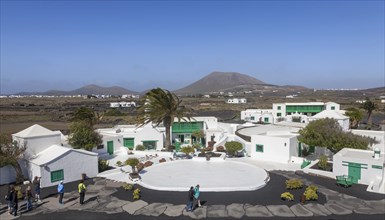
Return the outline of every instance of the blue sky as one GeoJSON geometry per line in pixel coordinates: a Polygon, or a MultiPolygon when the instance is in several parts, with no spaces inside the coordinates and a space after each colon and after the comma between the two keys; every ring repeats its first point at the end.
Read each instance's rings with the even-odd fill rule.
{"type": "Polygon", "coordinates": [[[103,86],[122,86],[131,90],[140,91],[158,86],[171,90],[183,87],[214,71],[232,71],[246,74],[270,84],[283,85],[300,85],[312,88],[368,88],[384,86],[384,1],[167,1],[7,1],[1,0],[1,93],[5,94],[23,91],[70,90],[89,84],[97,84],[103,86]]]}

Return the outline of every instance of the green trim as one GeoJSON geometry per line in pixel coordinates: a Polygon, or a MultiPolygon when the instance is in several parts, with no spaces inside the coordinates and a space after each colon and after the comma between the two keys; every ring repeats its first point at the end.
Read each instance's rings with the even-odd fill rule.
{"type": "Polygon", "coordinates": [[[256,144],[256,152],[260,152],[263,153],[264,151],[264,146],[262,145],[256,144]]]}
{"type": "Polygon", "coordinates": [[[310,106],[306,105],[299,105],[297,106],[286,106],[286,113],[292,112],[291,113],[297,112],[300,113],[318,113],[324,110],[324,106],[322,105],[314,105],[310,106]]]}
{"type": "Polygon", "coordinates": [[[142,142],[158,142],[160,140],[142,140],[142,142]]]}
{"type": "Polygon", "coordinates": [[[283,115],[281,113],[277,113],[277,117],[281,117],[283,115]]]}
{"type": "Polygon", "coordinates": [[[377,169],[381,169],[382,171],[383,167],[382,166],[374,165],[372,165],[372,168],[377,169]]]}
{"type": "Polygon", "coordinates": [[[111,156],[114,152],[114,146],[113,141],[107,141],[107,151],[111,156]]]}
{"type": "Polygon", "coordinates": [[[203,122],[174,122],[172,126],[172,133],[192,133],[195,131],[199,131],[203,129],[203,122]]]}
{"type": "Polygon", "coordinates": [[[55,182],[59,181],[64,180],[64,170],[62,169],[60,170],[58,170],[50,172],[51,176],[51,183],[54,182],[55,182]]]}

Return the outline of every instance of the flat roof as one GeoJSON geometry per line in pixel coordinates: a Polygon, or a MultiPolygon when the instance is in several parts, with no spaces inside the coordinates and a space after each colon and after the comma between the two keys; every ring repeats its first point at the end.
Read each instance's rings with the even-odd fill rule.
{"type": "MultiPolygon", "coordinates": [[[[375,160],[374,157],[374,151],[368,150],[361,150],[348,148],[345,148],[340,151],[341,152],[336,153],[340,156],[352,158],[362,159],[369,160],[375,160]]],[[[385,160],[385,156],[383,152],[380,155],[380,159],[377,160],[380,161],[384,162],[385,160]]]]}

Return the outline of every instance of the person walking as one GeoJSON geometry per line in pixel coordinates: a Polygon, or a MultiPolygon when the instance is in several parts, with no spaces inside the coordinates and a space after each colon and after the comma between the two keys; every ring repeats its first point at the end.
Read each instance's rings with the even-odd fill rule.
{"type": "Polygon", "coordinates": [[[197,206],[200,207],[201,207],[200,198],[199,200],[200,192],[199,188],[200,188],[199,184],[197,184],[194,189],[194,199],[197,203],[197,206]]]}
{"type": "Polygon", "coordinates": [[[41,177],[39,177],[35,176],[33,182],[35,194],[35,199],[37,202],[41,202],[40,197],[41,188],[40,187],[40,181],[41,177]]]}
{"type": "Polygon", "coordinates": [[[188,202],[186,208],[187,212],[189,212],[193,211],[193,207],[194,193],[194,188],[195,187],[191,186],[189,191],[188,192],[188,202]]]}
{"type": "Polygon", "coordinates": [[[79,184],[78,185],[79,197],[80,195],[79,200],[80,204],[84,204],[85,193],[86,191],[86,187],[83,180],[80,180],[79,184]]]}
{"type": "Polygon", "coordinates": [[[7,195],[5,197],[6,202],[7,200],[8,209],[8,213],[11,214],[12,212],[13,205],[12,204],[12,199],[14,198],[12,198],[14,190],[14,186],[12,185],[10,185],[8,189],[7,195]]]}
{"type": "Polygon", "coordinates": [[[32,193],[31,186],[28,186],[25,193],[25,197],[27,201],[27,211],[31,210],[32,208],[32,200],[33,196],[32,193]]]}
{"type": "Polygon", "coordinates": [[[11,214],[14,214],[12,215],[17,216],[18,206],[18,192],[14,187],[13,190],[11,194],[12,194],[11,198],[12,197],[11,203],[12,201],[12,209],[11,214]]]}
{"type": "Polygon", "coordinates": [[[59,196],[59,204],[64,205],[63,201],[61,200],[63,200],[64,192],[64,186],[63,181],[59,181],[61,182],[59,183],[57,189],[59,196]]]}

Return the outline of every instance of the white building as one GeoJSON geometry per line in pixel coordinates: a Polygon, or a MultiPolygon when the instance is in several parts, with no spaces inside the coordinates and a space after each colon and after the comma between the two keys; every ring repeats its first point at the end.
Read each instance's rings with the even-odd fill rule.
{"type": "Polygon", "coordinates": [[[337,120],[338,123],[344,131],[348,131],[349,129],[350,120],[348,116],[344,115],[345,114],[341,111],[331,110],[325,110],[313,116],[308,118],[309,122],[321,119],[329,118],[337,120]]]}
{"type": "Polygon", "coordinates": [[[112,155],[116,151],[129,149],[134,149],[138,145],[143,145],[148,150],[161,150],[164,146],[164,128],[160,127],[153,127],[150,123],[142,127],[137,127],[134,125],[119,125],[112,128],[98,129],[97,132],[102,135],[103,144],[97,148],[92,151],[102,154],[107,153],[112,155]]]}
{"type": "Polygon", "coordinates": [[[110,105],[111,108],[123,108],[132,107],[136,107],[136,103],[132,101],[133,102],[111,102],[110,105]]]}
{"type": "Polygon", "coordinates": [[[228,104],[243,104],[247,103],[247,99],[245,98],[231,98],[226,101],[228,104]]]}
{"type": "Polygon", "coordinates": [[[333,156],[333,172],[335,176],[343,175],[347,175],[352,177],[354,183],[358,183],[368,185],[368,191],[371,191],[385,194],[385,170],[384,172],[385,158],[384,153],[378,150],[378,151],[359,150],[355,149],[344,148],[333,156]]]}
{"type": "Polygon", "coordinates": [[[262,117],[262,122],[267,123],[276,123],[283,120],[289,121],[291,122],[308,123],[310,117],[315,115],[325,110],[331,110],[340,111],[340,105],[336,103],[332,102],[322,103],[324,102],[308,102],[306,103],[274,103],[271,109],[248,109],[241,112],[241,119],[246,121],[255,122],[260,122],[260,118],[262,117]]]}
{"type": "MultiPolygon", "coordinates": [[[[41,177],[41,187],[47,187],[57,185],[59,181],[70,182],[80,180],[83,174],[89,177],[95,177],[98,173],[98,161],[97,154],[83,150],[78,150],[62,146],[62,134],[58,131],[52,131],[36,124],[28,128],[12,135],[13,141],[17,141],[20,146],[26,146],[25,156],[25,160],[19,161],[25,175],[31,180],[36,176],[41,177]]],[[[2,176],[1,181],[2,185],[5,182],[9,183],[15,181],[14,171],[8,169],[6,178],[2,176]]]]}

